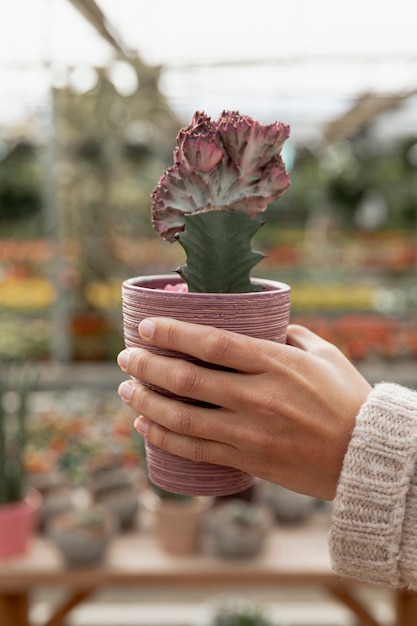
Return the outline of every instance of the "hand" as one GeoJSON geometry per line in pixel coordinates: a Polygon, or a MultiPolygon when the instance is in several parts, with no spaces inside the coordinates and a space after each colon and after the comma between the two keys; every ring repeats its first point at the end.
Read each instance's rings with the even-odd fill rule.
{"type": "Polygon", "coordinates": [[[187,354],[206,362],[226,367],[235,371],[209,369],[185,360],[158,355],[142,348],[130,348],[119,354],[118,361],[121,368],[136,379],[124,382],[119,389],[120,396],[140,415],[134,425],[149,441],[163,449],[188,459],[232,466],[295,491],[326,499],[333,499],[345,454],[359,409],[372,387],[337,348],[302,326],[289,325],[287,345],[256,339],[222,330],[163,318],[150,318],[142,322],[139,328],[142,339],[154,346],[187,354]],[[221,408],[206,408],[161,395],[142,384],[139,380],[165,389],[179,396],[214,404],[221,408]]]}

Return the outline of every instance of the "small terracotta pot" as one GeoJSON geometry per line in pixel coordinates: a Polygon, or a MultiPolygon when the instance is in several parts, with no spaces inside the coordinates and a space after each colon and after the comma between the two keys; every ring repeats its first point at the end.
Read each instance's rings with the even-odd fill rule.
{"type": "Polygon", "coordinates": [[[213,498],[197,497],[192,497],[185,499],[165,498],[149,492],[142,497],[142,506],[151,514],[158,545],[165,552],[172,555],[183,555],[195,553],[199,550],[204,517],[213,504],[213,498]]]}
{"type": "MultiPolygon", "coordinates": [[[[177,358],[184,355],[156,348],[142,341],[138,333],[138,326],[141,320],[150,316],[165,316],[184,321],[209,325],[255,337],[285,343],[290,310],[290,287],[286,284],[268,280],[252,279],[263,286],[263,290],[250,293],[224,294],[212,293],[189,293],[163,290],[167,284],[175,285],[184,282],[178,275],[162,275],[131,278],[124,282],[122,288],[122,302],[125,345],[128,347],[137,346],[148,349],[156,353],[177,358]]],[[[148,471],[151,482],[163,489],[176,493],[217,496],[234,494],[243,491],[253,484],[253,477],[237,469],[206,463],[196,463],[166,452],[147,442],[146,446],[148,471]]],[[[152,387],[161,394],[173,396],[163,389],[152,387]]],[[[211,366],[202,362],[198,363],[207,367],[211,366]]],[[[197,361],[187,356],[187,360],[197,361]]],[[[178,398],[188,402],[187,398],[178,398]]]]}
{"type": "Polygon", "coordinates": [[[31,539],[36,527],[37,516],[43,499],[37,490],[30,488],[25,499],[21,501],[0,505],[0,560],[4,560],[21,556],[25,554],[28,548],[30,539],[31,539]]]}

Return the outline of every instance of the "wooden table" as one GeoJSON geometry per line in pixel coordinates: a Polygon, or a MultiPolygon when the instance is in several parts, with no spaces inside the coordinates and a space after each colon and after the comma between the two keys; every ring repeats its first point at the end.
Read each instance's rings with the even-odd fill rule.
{"type": "MultiPolygon", "coordinates": [[[[0,626],[29,626],[29,613],[31,594],[34,589],[59,587],[68,590],[68,597],[44,626],[62,626],[65,618],[73,608],[104,587],[125,586],[143,586],[159,588],[208,588],[221,587],[241,591],[245,588],[284,586],[313,586],[320,587],[352,611],[361,626],[382,626],[371,613],[355,596],[359,583],[341,578],[331,572],[326,541],[327,527],[322,523],[314,523],[302,526],[279,527],[272,533],[262,555],[255,559],[234,561],[221,559],[205,553],[181,557],[172,557],[161,552],[155,543],[153,535],[144,531],[120,536],[112,543],[105,563],[101,567],[84,569],[67,569],[55,548],[45,538],[35,538],[29,553],[25,558],[0,565],[0,626]]],[[[404,591],[397,591],[396,596],[396,617],[395,626],[417,626],[417,597],[404,591]]]]}

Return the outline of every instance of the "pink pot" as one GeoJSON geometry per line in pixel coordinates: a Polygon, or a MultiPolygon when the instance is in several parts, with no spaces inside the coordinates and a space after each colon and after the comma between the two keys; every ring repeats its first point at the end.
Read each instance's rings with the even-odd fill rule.
{"type": "MultiPolygon", "coordinates": [[[[290,310],[290,287],[286,284],[268,280],[252,279],[257,283],[261,283],[265,289],[259,292],[234,294],[200,293],[186,293],[175,291],[164,291],[166,284],[177,284],[183,282],[179,276],[171,275],[133,277],[124,282],[122,288],[122,300],[125,343],[127,347],[138,346],[175,358],[183,355],[155,348],[141,341],[138,332],[138,323],[147,316],[165,316],[184,321],[209,325],[255,337],[285,343],[290,310]]],[[[253,484],[253,477],[237,469],[206,463],[196,463],[166,452],[147,442],[146,446],[148,471],[151,482],[163,489],[176,493],[218,496],[241,492],[253,484]]],[[[157,388],[158,392],[168,395],[165,390],[157,388]]]]}
{"type": "Polygon", "coordinates": [[[34,489],[30,489],[27,496],[24,500],[7,504],[0,505],[0,559],[4,560],[24,555],[27,550],[28,546],[36,525],[37,515],[41,505],[42,499],[40,493],[34,489]]]}

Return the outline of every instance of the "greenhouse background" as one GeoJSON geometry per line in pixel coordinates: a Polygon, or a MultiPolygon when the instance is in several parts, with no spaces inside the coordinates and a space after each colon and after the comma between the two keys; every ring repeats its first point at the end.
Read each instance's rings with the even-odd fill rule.
{"type": "MultiPolygon", "coordinates": [[[[121,282],[132,276],[173,272],[183,261],[182,248],[164,242],[151,227],[151,192],[170,163],[177,133],[198,109],[216,118],[222,110],[237,110],[267,124],[278,119],[292,128],[283,156],[291,176],[291,188],[265,212],[268,228],[257,233],[255,247],[265,254],[256,275],[291,284],[291,322],[304,324],[342,349],[371,382],[388,379],[417,388],[417,44],[412,0],[399,0],[387,8],[375,0],[335,3],[330,0],[279,2],[259,0],[253,6],[234,0],[201,5],[189,0],[143,2],[139,0],[15,0],[0,7],[0,363],[3,370],[20,372],[29,364],[38,374],[28,418],[26,468],[35,485],[58,476],[59,497],[72,504],[85,497],[93,471],[110,466],[129,473],[134,503],[141,505],[145,481],[142,442],[132,431],[132,415],[117,397],[117,384],[124,378],[114,360],[122,347],[121,282]]],[[[137,623],[139,601],[149,624],[195,625],[190,615],[203,599],[196,590],[181,589],[182,615],[169,608],[180,601],[175,591],[166,591],[165,598],[129,590],[103,596],[102,603],[74,613],[70,626],[118,626],[137,623]]],[[[310,589],[305,593],[285,590],[253,597],[272,604],[282,626],[352,626],[358,622],[310,589]]],[[[393,594],[379,589],[364,592],[382,626],[393,625],[393,594]]],[[[37,593],[32,622],[44,626],[57,602],[56,593],[37,593]]],[[[316,501],[313,516],[326,531],[328,507],[316,501]]],[[[5,392],[5,414],[15,414],[15,395],[5,392]]]]}
{"type": "Polygon", "coordinates": [[[291,190],[268,210],[268,239],[258,241],[266,256],[259,273],[292,283],[292,315],[337,342],[352,359],[381,358],[415,358],[417,349],[415,269],[416,265],[417,65],[413,32],[406,19],[401,21],[401,37],[395,20],[381,10],[376,17],[369,2],[369,17],[379,27],[370,29],[356,20],[355,6],[337,15],[327,2],[318,3],[317,10],[302,1],[275,9],[270,20],[268,3],[261,3],[254,17],[232,2],[225,8],[214,2],[205,24],[194,24],[189,3],[154,3],[145,10],[141,3],[123,2],[116,9],[110,1],[101,3],[102,12],[89,3],[41,0],[31,3],[17,2],[2,13],[0,135],[1,318],[0,350],[13,358],[49,358],[67,361],[113,359],[120,347],[120,282],[128,276],[174,270],[181,261],[181,252],[159,240],[150,227],[150,194],[164,168],[169,165],[176,134],[197,109],[216,117],[222,109],[239,110],[267,123],[278,119],[291,125],[291,137],[284,156],[292,178],[291,190]],[[234,20],[242,26],[240,38],[229,33],[234,20]],[[304,17],[295,29],[294,13],[298,7],[304,17]],[[317,24],[313,32],[306,26],[310,17],[317,24]],[[346,33],[355,28],[355,46],[346,33]]]}

